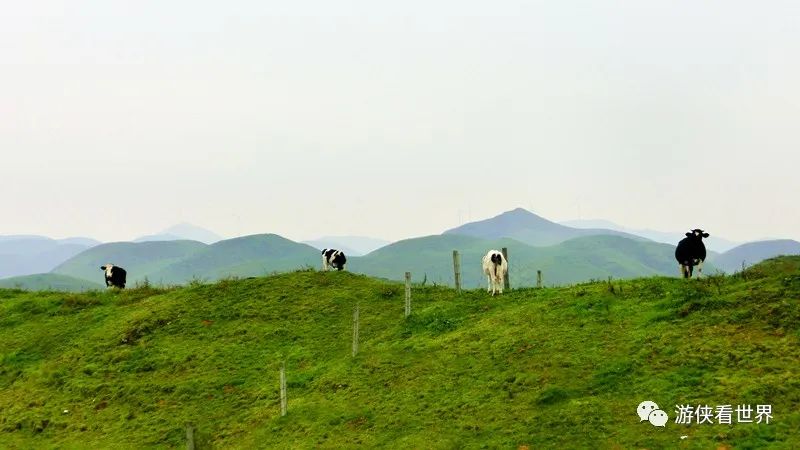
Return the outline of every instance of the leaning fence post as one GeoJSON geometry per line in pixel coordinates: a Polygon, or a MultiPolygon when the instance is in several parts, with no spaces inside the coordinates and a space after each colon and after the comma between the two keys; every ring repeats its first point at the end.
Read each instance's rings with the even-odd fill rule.
{"type": "Polygon", "coordinates": [[[352,356],[355,357],[358,352],[359,348],[359,306],[360,305],[356,304],[353,315],[353,333],[352,340],[353,338],[352,345],[352,356]]]}
{"type": "Polygon", "coordinates": [[[186,423],[186,432],[187,446],[187,450],[195,450],[195,432],[193,424],[189,423],[186,423]]]}
{"type": "MultiPolygon", "coordinates": [[[[504,276],[504,289],[506,290],[510,290],[510,283],[509,274],[508,270],[507,270],[504,276]]],[[[501,250],[504,258],[507,264],[508,264],[508,253],[507,248],[503,247],[501,250]]]]}
{"type": "Polygon", "coordinates": [[[285,367],[285,363],[282,363],[280,369],[280,390],[281,412],[281,416],[287,416],[287,397],[286,382],[285,367]]]}
{"type": "Polygon", "coordinates": [[[405,317],[408,317],[411,313],[411,272],[405,272],[405,317]]]}
{"type": "Polygon", "coordinates": [[[458,250],[453,250],[453,258],[454,272],[455,288],[457,293],[461,293],[461,271],[460,256],[458,250]]]}
{"type": "Polygon", "coordinates": [[[537,270],[537,288],[541,288],[542,286],[542,272],[541,270],[537,270]]]}

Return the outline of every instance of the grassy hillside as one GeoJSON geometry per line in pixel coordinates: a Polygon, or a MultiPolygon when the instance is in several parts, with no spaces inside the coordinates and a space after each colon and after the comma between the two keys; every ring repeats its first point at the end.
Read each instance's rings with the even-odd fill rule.
{"type": "Polygon", "coordinates": [[[743,244],[724,253],[713,257],[708,257],[710,261],[722,270],[729,272],[741,270],[743,262],[746,266],[756,264],[766,259],[782,255],[795,255],[800,254],[800,242],[788,239],[782,240],[774,240],[760,241],[743,244]]]}
{"type": "Polygon", "coordinates": [[[689,280],[655,277],[615,283],[592,283],[566,288],[522,289],[493,298],[478,290],[456,295],[450,288],[414,287],[412,317],[402,318],[403,286],[343,272],[304,272],[166,290],[148,288],[80,294],[34,293],[0,290],[0,441],[5,448],[183,448],[185,421],[196,423],[199,444],[208,448],[727,448],[800,448],[800,305],[800,257],[768,261],[739,276],[689,280]],[[682,425],[674,424],[674,404],[730,404],[772,404],[772,424],[682,425]],[[671,417],[664,429],[640,422],[635,409],[642,400],[656,401],[671,417]],[[278,368],[282,360],[287,366],[289,415],[279,417],[278,368]],[[351,319],[355,302],[361,309],[360,354],[351,358],[351,319]]]}
{"type": "Polygon", "coordinates": [[[152,281],[158,281],[164,276],[160,273],[168,266],[206,249],[206,245],[196,241],[164,241],[162,242],[143,242],[139,243],[123,242],[103,244],[88,250],[63,263],[54,269],[53,273],[70,276],[96,282],[103,282],[104,278],[100,266],[111,263],[125,268],[128,274],[127,281],[130,286],[142,281],[147,277],[152,281]]]}
{"type": "Polygon", "coordinates": [[[0,288],[13,289],[20,289],[32,291],[41,291],[45,290],[54,291],[59,291],[80,292],[95,289],[104,289],[105,285],[100,284],[77,278],[64,275],[48,273],[38,274],[0,279],[0,288]]]}
{"type": "Polygon", "coordinates": [[[544,247],[532,247],[512,239],[488,240],[454,234],[445,234],[401,241],[382,248],[364,257],[350,259],[349,270],[374,276],[399,280],[403,278],[405,271],[411,271],[417,281],[427,277],[428,282],[453,286],[452,250],[457,250],[461,253],[463,286],[470,287],[485,286],[486,280],[481,267],[481,259],[490,248],[509,248],[509,272],[513,286],[535,286],[537,270],[543,270],[545,285],[559,285],[597,279],[605,279],[609,276],[616,278],[629,278],[646,275],[677,275],[677,266],[674,259],[674,246],[607,235],[580,237],[554,246],[544,247]]]}
{"type": "Polygon", "coordinates": [[[489,219],[468,223],[445,232],[444,234],[455,234],[476,237],[484,239],[493,239],[510,238],[534,246],[548,246],[555,245],[568,240],[584,236],[609,235],[621,236],[636,240],[646,240],[638,236],[615,230],[607,229],[590,229],[569,227],[548,220],[521,208],[517,208],[489,219]]]}
{"type": "Polygon", "coordinates": [[[531,250],[529,246],[509,239],[502,241],[491,241],[460,235],[435,235],[400,241],[379,249],[363,257],[349,258],[347,268],[351,271],[389,279],[402,280],[406,271],[411,271],[416,280],[421,281],[425,274],[429,283],[453,285],[453,272],[452,251],[457,249],[461,252],[464,286],[477,287],[481,281],[480,259],[492,245],[498,248],[505,246],[521,250],[531,250]]]}
{"type": "Polygon", "coordinates": [[[211,245],[201,251],[175,262],[161,270],[153,280],[169,283],[184,283],[195,278],[215,280],[231,276],[247,277],[252,276],[262,276],[268,273],[294,270],[306,266],[319,267],[321,259],[320,252],[311,246],[295,242],[274,234],[260,234],[225,240],[211,245]]]}
{"type": "Polygon", "coordinates": [[[309,265],[318,266],[320,262],[320,252],[309,245],[300,244],[273,234],[261,234],[225,240],[209,245],[194,241],[161,241],[105,244],[88,250],[57,267],[53,272],[93,281],[102,280],[103,276],[98,267],[110,262],[126,269],[130,286],[142,282],[147,278],[149,282],[161,285],[182,284],[195,280],[211,281],[233,276],[243,277],[264,275],[271,272],[295,270],[309,265]]]}

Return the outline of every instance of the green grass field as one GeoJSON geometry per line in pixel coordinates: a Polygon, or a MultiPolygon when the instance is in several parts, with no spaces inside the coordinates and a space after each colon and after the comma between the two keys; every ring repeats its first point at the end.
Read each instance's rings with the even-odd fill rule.
{"type": "Polygon", "coordinates": [[[688,280],[658,277],[540,289],[519,289],[492,298],[482,289],[457,294],[447,287],[414,286],[412,317],[403,318],[403,286],[349,273],[307,271],[164,290],[147,287],[77,294],[0,290],[0,448],[185,448],[185,422],[196,425],[198,448],[662,448],[799,448],[800,440],[800,256],[770,260],[735,276],[688,280]],[[770,404],[774,415],[770,424],[682,425],[673,423],[676,405],[770,404]],[[656,401],[671,417],[663,429],[639,421],[635,408],[643,400],[656,401]],[[285,361],[288,381],[289,414],[280,418],[278,381],[279,365],[285,361]],[[360,354],[351,357],[351,323],[354,304],[360,305],[360,354]]]}

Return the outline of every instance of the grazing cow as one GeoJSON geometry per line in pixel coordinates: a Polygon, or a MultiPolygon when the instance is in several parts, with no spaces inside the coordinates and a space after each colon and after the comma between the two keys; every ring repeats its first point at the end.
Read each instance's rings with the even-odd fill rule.
{"type": "Polygon", "coordinates": [[[508,269],[507,261],[501,252],[496,250],[491,250],[482,258],[482,265],[484,273],[487,275],[488,281],[488,285],[487,292],[491,292],[493,297],[497,291],[502,295],[504,283],[504,278],[508,269]]]}
{"type": "Polygon", "coordinates": [[[694,265],[698,267],[698,278],[702,273],[702,266],[706,256],[706,249],[702,239],[709,237],[709,234],[700,229],[695,229],[686,233],[686,237],[681,240],[678,244],[675,251],[675,257],[679,264],[680,273],[683,278],[692,278],[694,265]]]}
{"type": "Polygon", "coordinates": [[[336,269],[340,271],[344,269],[344,266],[346,262],[346,258],[345,254],[341,251],[334,249],[323,249],[322,252],[322,263],[323,271],[327,271],[331,267],[336,269]]]}
{"type": "Polygon", "coordinates": [[[105,282],[107,287],[116,287],[121,289],[125,289],[126,279],[126,272],[123,268],[110,264],[99,267],[105,272],[105,282]]]}

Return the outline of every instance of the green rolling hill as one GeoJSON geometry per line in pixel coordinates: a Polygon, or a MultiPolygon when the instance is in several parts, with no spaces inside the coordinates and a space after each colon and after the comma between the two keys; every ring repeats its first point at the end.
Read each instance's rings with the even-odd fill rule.
{"type": "MultiPolygon", "coordinates": [[[[465,284],[475,288],[480,278],[480,259],[492,245],[503,247],[499,242],[458,235],[435,235],[399,241],[379,249],[365,256],[348,259],[348,270],[388,279],[403,280],[405,271],[411,271],[415,281],[421,281],[426,274],[428,282],[443,285],[453,285],[453,272],[452,251],[458,249],[461,253],[465,284]]],[[[521,247],[530,248],[523,244],[506,240],[506,247],[516,243],[521,247]]]]}
{"type": "Polygon", "coordinates": [[[155,241],[138,243],[124,242],[102,244],[85,251],[59,265],[52,272],[57,274],[66,275],[99,283],[103,282],[104,276],[99,267],[105,264],[111,263],[125,268],[128,273],[127,282],[130,287],[146,278],[158,282],[163,276],[163,270],[167,267],[196,253],[206,249],[207,245],[196,241],[155,241]]]}
{"type": "MultiPolygon", "coordinates": [[[[640,237],[613,230],[572,228],[552,222],[523,209],[519,208],[486,220],[467,224],[438,235],[409,239],[383,246],[363,256],[348,255],[348,270],[386,279],[402,279],[406,271],[410,271],[415,280],[426,280],[433,284],[453,285],[452,250],[461,252],[463,287],[484,286],[485,279],[481,269],[481,259],[488,249],[508,247],[510,255],[510,275],[513,286],[532,286],[536,284],[537,269],[543,271],[545,285],[562,285],[594,279],[623,278],[652,275],[677,275],[673,245],[657,243],[640,237]]],[[[304,243],[298,243],[273,234],[260,234],[224,240],[208,245],[194,241],[168,241],[104,244],[84,252],[59,265],[52,272],[96,282],[103,281],[99,266],[109,262],[124,267],[128,272],[129,285],[148,281],[157,285],[184,284],[193,280],[213,281],[228,277],[246,277],[320,266],[319,250],[304,243]]],[[[718,256],[710,251],[709,262],[713,262],[718,256]]],[[[362,245],[364,238],[349,237],[362,245]]],[[[712,265],[706,265],[707,274],[715,269],[712,265]]]]}
{"type": "MultiPolygon", "coordinates": [[[[604,235],[580,237],[549,247],[533,247],[512,239],[487,240],[456,234],[445,234],[401,241],[382,248],[363,257],[351,259],[349,270],[374,276],[397,280],[402,279],[406,271],[410,271],[415,280],[426,278],[428,282],[452,286],[454,282],[453,271],[452,250],[458,250],[461,256],[463,286],[471,288],[486,285],[486,279],[482,272],[481,259],[489,249],[509,248],[509,275],[513,286],[532,286],[536,284],[537,270],[542,270],[545,285],[559,285],[584,281],[592,279],[623,278],[652,275],[677,275],[677,266],[674,260],[674,246],[649,241],[628,239],[620,236],[604,235]]],[[[706,266],[706,272],[714,268],[706,266]]]]}
{"type": "MultiPolygon", "coordinates": [[[[348,258],[347,270],[387,279],[401,280],[408,270],[416,280],[424,279],[433,284],[453,286],[452,250],[459,250],[462,261],[462,286],[472,288],[485,285],[486,281],[481,269],[481,257],[490,249],[508,248],[510,262],[509,271],[513,286],[532,286],[536,284],[537,270],[543,270],[545,285],[561,285],[594,279],[623,278],[652,275],[677,275],[672,246],[644,240],[632,240],[621,236],[601,235],[580,237],[552,246],[534,247],[509,238],[490,240],[455,234],[444,234],[400,241],[381,248],[365,256],[348,258]]],[[[193,280],[214,281],[222,278],[258,276],[273,272],[284,272],[306,267],[320,268],[320,251],[308,245],[297,243],[273,234],[263,234],[225,240],[209,245],[191,241],[175,241],[104,244],[79,255],[58,267],[54,272],[95,282],[103,281],[99,266],[108,262],[124,267],[128,272],[128,282],[131,286],[145,280],[158,285],[183,284],[193,280]]],[[[714,268],[706,266],[707,274],[714,268]]]]}
{"type": "Polygon", "coordinates": [[[105,285],[70,276],[51,273],[45,273],[0,279],[0,288],[13,289],[20,289],[32,291],[61,291],[80,292],[97,289],[105,289],[105,285]]]}
{"type": "Polygon", "coordinates": [[[105,244],[91,249],[67,261],[55,269],[54,273],[72,276],[89,280],[103,280],[103,275],[98,267],[109,262],[125,268],[128,274],[128,284],[132,286],[145,280],[157,284],[182,284],[195,280],[212,281],[227,277],[243,277],[264,275],[271,272],[293,270],[311,265],[317,267],[320,263],[320,252],[309,245],[300,244],[273,234],[261,234],[225,240],[209,245],[194,241],[152,241],[136,243],[121,243],[105,244]]]}
{"type": "Polygon", "coordinates": [[[658,277],[540,289],[517,289],[494,298],[481,289],[456,294],[452,288],[413,286],[411,317],[403,318],[403,285],[348,273],[308,271],[168,289],[144,288],[71,294],[0,290],[0,447],[12,449],[89,448],[186,448],[186,422],[194,423],[198,448],[511,448],[552,449],[573,448],[799,448],[800,436],[800,256],[767,261],[739,275],[698,280],[658,277]],[[771,404],[773,417],[769,424],[675,424],[674,409],[676,405],[771,404]],[[644,400],[656,401],[670,416],[664,429],[640,422],[635,409],[644,400]],[[288,416],[280,417],[278,371],[283,362],[287,373],[288,416]],[[360,351],[351,356],[351,324],[355,304],[360,308],[360,351]]]}
{"type": "Polygon", "coordinates": [[[152,280],[167,283],[184,283],[193,279],[215,280],[232,276],[240,277],[259,276],[273,272],[284,272],[308,266],[319,267],[321,259],[320,251],[308,245],[295,242],[274,234],[259,234],[220,241],[163,268],[157,275],[153,275],[152,280]]]}

